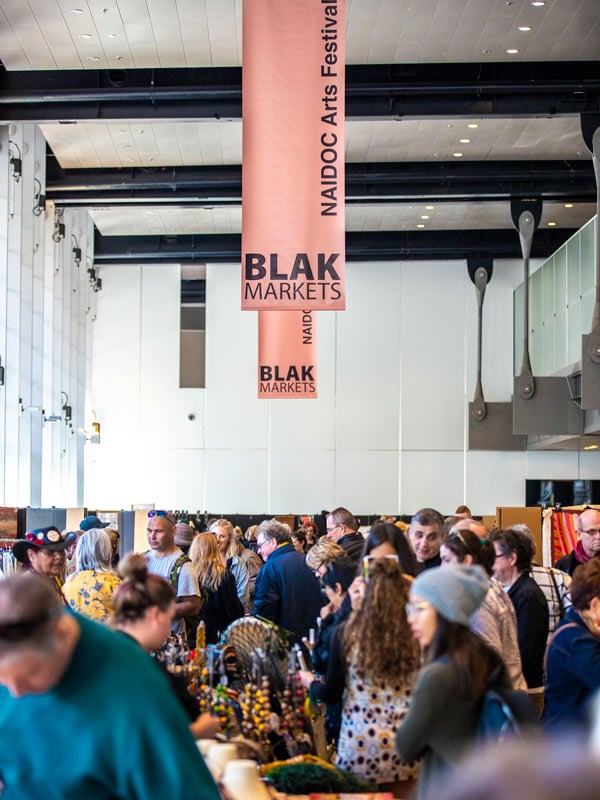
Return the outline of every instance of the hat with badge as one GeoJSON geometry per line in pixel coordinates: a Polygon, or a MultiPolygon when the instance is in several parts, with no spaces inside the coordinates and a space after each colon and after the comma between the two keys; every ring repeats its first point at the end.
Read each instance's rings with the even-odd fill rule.
{"type": "Polygon", "coordinates": [[[27,533],[23,539],[18,539],[13,546],[12,551],[16,559],[23,563],[27,563],[28,559],[27,552],[32,549],[39,550],[44,549],[53,552],[63,551],[68,547],[76,542],[78,535],[74,532],[67,532],[63,534],[54,526],[49,526],[44,528],[36,529],[27,533]]]}

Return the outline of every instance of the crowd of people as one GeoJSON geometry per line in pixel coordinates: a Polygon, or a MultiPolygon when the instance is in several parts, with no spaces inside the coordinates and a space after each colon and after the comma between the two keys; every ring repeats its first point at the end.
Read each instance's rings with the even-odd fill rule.
{"type": "Polygon", "coordinates": [[[297,531],[272,518],[244,533],[225,519],[212,519],[204,532],[162,510],[148,512],[146,553],[119,556],[119,534],[94,516],[86,517],[77,532],[61,531],[52,526],[28,532],[12,549],[24,569],[0,583],[0,745],[19,756],[0,768],[2,799],[19,796],[19,781],[28,780],[40,793],[45,771],[55,758],[67,762],[53,747],[52,722],[73,725],[77,766],[71,753],[52,797],[197,797],[184,781],[205,788],[207,798],[219,796],[192,741],[217,732],[218,720],[198,713],[178,678],[155,667],[149,657],[173,633],[194,644],[198,621],[204,621],[207,643],[216,644],[234,621],[249,613],[281,627],[291,643],[303,647],[312,667],[297,674],[313,702],[326,711],[326,734],[337,765],[383,790],[405,793],[416,783],[417,798],[433,797],[440,780],[447,780],[476,744],[484,695],[493,687],[509,688],[527,697],[543,731],[587,731],[590,704],[600,684],[600,511],[588,507],[578,516],[576,548],[550,568],[535,562],[535,538],[525,525],[490,532],[461,505],[450,518],[429,507],[416,512],[408,525],[385,516],[363,533],[350,510],[340,507],[326,515],[326,529],[321,537],[312,519],[297,531]],[[142,778],[134,776],[133,759],[160,749],[161,765],[142,778]],[[161,795],[151,792],[151,782],[170,787],[161,795]],[[110,738],[104,726],[115,724],[110,747],[103,748],[110,738]],[[84,726],[85,713],[102,723],[84,726]],[[91,710],[93,691],[103,710],[91,710]],[[37,727],[35,748],[27,745],[37,727]]]}

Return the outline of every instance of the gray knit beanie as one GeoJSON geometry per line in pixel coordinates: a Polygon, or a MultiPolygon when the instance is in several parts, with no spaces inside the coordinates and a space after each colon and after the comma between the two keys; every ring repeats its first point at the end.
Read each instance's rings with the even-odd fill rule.
{"type": "Polygon", "coordinates": [[[440,567],[428,569],[417,576],[411,588],[411,593],[428,602],[435,608],[439,615],[451,622],[455,622],[468,627],[471,615],[482,603],[489,589],[489,578],[481,566],[449,565],[440,567]]]}

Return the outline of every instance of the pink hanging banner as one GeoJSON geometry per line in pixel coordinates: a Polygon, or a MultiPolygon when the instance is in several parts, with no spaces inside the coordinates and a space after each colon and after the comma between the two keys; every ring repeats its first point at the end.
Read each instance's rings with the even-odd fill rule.
{"type": "Polygon", "coordinates": [[[242,240],[242,309],[344,310],[345,306],[344,115],[345,103],[345,0],[245,0],[243,7],[243,168],[242,240]]]}
{"type": "Polygon", "coordinates": [[[258,375],[259,385],[258,398],[317,398],[316,340],[314,326],[314,313],[309,310],[299,311],[262,311],[258,313],[259,329],[259,362],[258,375]]]}

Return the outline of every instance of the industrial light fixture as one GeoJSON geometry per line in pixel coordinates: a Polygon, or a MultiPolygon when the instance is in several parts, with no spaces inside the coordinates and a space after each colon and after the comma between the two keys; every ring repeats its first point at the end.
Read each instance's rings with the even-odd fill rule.
{"type": "Polygon", "coordinates": [[[87,271],[89,278],[89,282],[92,289],[96,293],[102,289],[102,282],[100,278],[98,278],[95,270],[90,259],[90,266],[88,266],[87,271]]]}
{"type": "Polygon", "coordinates": [[[68,424],[71,422],[72,416],[72,407],[69,403],[69,399],[67,393],[61,391],[61,402],[64,395],[65,399],[62,405],[62,411],[64,415],[65,422],[68,424]]]}
{"type": "Polygon", "coordinates": [[[15,183],[18,183],[22,174],[22,156],[21,151],[17,143],[9,139],[9,163],[12,170],[12,175],[15,183]],[[18,154],[19,155],[10,154],[10,148],[11,144],[18,154]]]}
{"type": "Polygon", "coordinates": [[[36,216],[40,216],[45,209],[46,205],[46,196],[42,192],[42,186],[40,181],[36,178],[34,178],[34,185],[35,189],[34,200],[33,214],[36,216]]]}
{"type": "Polygon", "coordinates": [[[71,234],[72,241],[74,242],[74,247],[73,245],[72,251],[74,258],[74,262],[77,267],[80,265],[82,256],[82,251],[80,247],[77,239],[75,235],[71,234]]]}
{"type": "Polygon", "coordinates": [[[63,210],[56,210],[54,220],[54,230],[52,238],[55,243],[58,243],[64,239],[66,234],[66,228],[65,223],[61,221],[63,210]]]}
{"type": "Polygon", "coordinates": [[[92,426],[92,431],[89,440],[91,444],[100,444],[101,438],[101,428],[100,424],[97,420],[96,415],[94,410],[92,410],[93,419],[92,426]]]}

